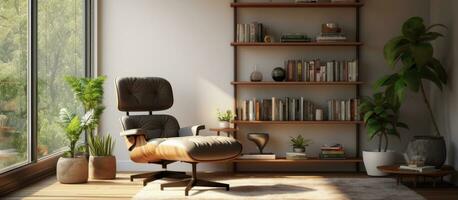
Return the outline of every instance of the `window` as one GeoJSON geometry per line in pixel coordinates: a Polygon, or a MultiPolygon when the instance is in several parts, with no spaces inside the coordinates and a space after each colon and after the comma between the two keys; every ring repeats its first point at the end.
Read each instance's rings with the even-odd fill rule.
{"type": "Polygon", "coordinates": [[[27,113],[27,81],[28,47],[28,0],[2,0],[0,3],[0,172],[5,171],[19,165],[27,163],[29,157],[28,150],[27,113]]]}
{"type": "Polygon", "coordinates": [[[37,26],[38,34],[38,62],[37,66],[38,72],[38,125],[37,129],[38,133],[38,157],[40,158],[56,152],[61,152],[66,145],[66,138],[63,130],[58,122],[59,110],[64,107],[71,108],[75,105],[73,98],[73,94],[65,81],[65,76],[85,76],[85,42],[84,19],[84,0],[38,0],[38,22],[37,26]]]}
{"type": "Polygon", "coordinates": [[[6,172],[23,165],[38,162],[38,159],[45,159],[53,154],[62,152],[67,145],[67,143],[63,129],[59,125],[58,116],[60,108],[71,107],[75,105],[71,91],[63,79],[67,76],[84,76],[88,74],[90,49],[87,44],[90,39],[90,26],[85,22],[90,22],[90,10],[91,0],[0,0],[0,173],[6,172]]]}

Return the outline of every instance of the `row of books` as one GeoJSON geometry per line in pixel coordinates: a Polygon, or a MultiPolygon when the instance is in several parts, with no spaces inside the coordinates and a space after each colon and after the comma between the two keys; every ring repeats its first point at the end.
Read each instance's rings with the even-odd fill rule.
{"type": "Polygon", "coordinates": [[[361,115],[360,117],[358,106],[359,108],[360,101],[359,99],[355,99],[339,100],[334,99],[328,101],[328,120],[337,121],[357,121],[361,120],[361,115]]]}
{"type": "Polygon", "coordinates": [[[252,22],[254,23],[248,24],[237,24],[236,42],[247,42],[245,43],[252,42],[263,42],[264,40],[264,29],[262,23],[252,22]]]}
{"type": "Polygon", "coordinates": [[[358,81],[358,61],[354,60],[338,61],[335,60],[331,61],[321,61],[319,58],[314,60],[289,60],[285,61],[286,81],[295,81],[318,82],[354,82],[358,81]]]}
{"type": "Polygon", "coordinates": [[[342,145],[338,144],[330,146],[326,145],[324,145],[319,149],[321,149],[320,156],[321,159],[344,159],[346,158],[344,149],[342,145]]]}
{"type": "Polygon", "coordinates": [[[298,121],[315,120],[315,111],[317,107],[314,103],[301,97],[297,98],[285,97],[283,98],[273,97],[269,99],[258,99],[254,98],[250,100],[245,100],[241,101],[237,107],[237,120],[258,121],[298,121]]]}

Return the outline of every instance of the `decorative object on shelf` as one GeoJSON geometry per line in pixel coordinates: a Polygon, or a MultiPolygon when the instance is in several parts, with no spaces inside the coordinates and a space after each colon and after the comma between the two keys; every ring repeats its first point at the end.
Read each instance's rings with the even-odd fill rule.
{"type": "Polygon", "coordinates": [[[284,69],[281,67],[277,67],[272,70],[272,77],[274,81],[280,82],[284,81],[286,77],[286,73],[285,69],[284,69]]]}
{"type": "Polygon", "coordinates": [[[115,142],[112,138],[110,134],[105,135],[107,136],[98,136],[100,135],[95,136],[89,135],[89,148],[90,152],[89,163],[89,177],[96,179],[116,179],[116,159],[113,155],[113,150],[115,142]]]}
{"type": "Polygon", "coordinates": [[[6,127],[7,126],[8,118],[6,115],[1,115],[0,113],[0,127],[6,127]]]}
{"type": "Polygon", "coordinates": [[[264,154],[263,151],[264,148],[267,144],[269,140],[269,134],[267,133],[248,133],[247,135],[247,139],[251,141],[256,144],[257,147],[259,151],[259,154],[264,154]]]}
{"type": "Polygon", "coordinates": [[[219,122],[219,127],[222,128],[229,128],[230,126],[230,122],[234,119],[235,115],[234,114],[231,110],[227,110],[224,112],[220,112],[220,110],[217,110],[217,115],[219,122]]]}
{"type": "Polygon", "coordinates": [[[337,23],[328,22],[330,23],[328,23],[322,24],[321,28],[321,32],[319,36],[316,37],[316,41],[319,42],[332,42],[345,41],[348,39],[347,38],[342,32],[342,27],[341,29],[337,23]]]}
{"type": "Polygon", "coordinates": [[[391,135],[400,138],[398,130],[398,127],[403,128],[408,128],[407,125],[399,121],[398,117],[399,107],[391,102],[383,93],[379,92],[374,94],[373,97],[365,97],[359,107],[364,116],[364,121],[369,138],[373,139],[378,136],[378,147],[377,151],[363,151],[363,159],[368,175],[373,176],[384,176],[388,174],[377,169],[377,166],[388,165],[393,165],[395,161],[396,152],[392,151],[388,151],[388,136],[391,135]],[[382,140],[385,139],[385,144],[382,149],[382,140]]]}
{"type": "Polygon", "coordinates": [[[284,43],[295,42],[311,42],[311,38],[306,35],[306,34],[297,33],[295,34],[283,34],[280,39],[280,42],[284,43]]]}
{"type": "Polygon", "coordinates": [[[318,121],[322,121],[323,119],[323,110],[321,109],[316,109],[315,120],[318,121]]]}
{"type": "Polygon", "coordinates": [[[275,41],[273,37],[274,36],[266,35],[263,40],[265,43],[274,43],[275,41]]]}
{"type": "Polygon", "coordinates": [[[250,80],[253,82],[258,82],[262,81],[263,77],[262,73],[257,70],[257,66],[255,64],[254,70],[251,74],[250,76],[250,80]]]}
{"type": "Polygon", "coordinates": [[[425,163],[425,157],[421,155],[421,151],[417,151],[414,156],[410,156],[406,153],[403,154],[404,158],[406,162],[407,166],[412,167],[423,167],[425,163]]]}
{"type": "Polygon", "coordinates": [[[446,27],[441,24],[434,24],[426,27],[422,18],[418,17],[411,17],[402,25],[402,35],[395,37],[386,43],[384,47],[384,56],[389,65],[399,71],[393,74],[385,76],[376,82],[376,88],[385,87],[385,94],[395,103],[402,104],[404,99],[406,89],[410,89],[414,92],[421,92],[423,100],[431,118],[435,132],[435,136],[424,136],[418,138],[419,142],[413,142],[411,146],[421,142],[426,150],[426,159],[425,164],[441,167],[445,161],[446,157],[446,147],[443,137],[442,137],[424,88],[423,81],[428,81],[432,83],[442,90],[443,86],[447,84],[447,73],[439,60],[433,57],[434,53],[431,42],[442,36],[442,34],[431,30],[436,27],[446,27]]]}
{"type": "Polygon", "coordinates": [[[298,153],[302,153],[306,152],[306,147],[310,145],[312,143],[311,140],[307,139],[305,139],[302,135],[298,135],[298,136],[290,138],[290,143],[293,148],[293,152],[298,153]]]}

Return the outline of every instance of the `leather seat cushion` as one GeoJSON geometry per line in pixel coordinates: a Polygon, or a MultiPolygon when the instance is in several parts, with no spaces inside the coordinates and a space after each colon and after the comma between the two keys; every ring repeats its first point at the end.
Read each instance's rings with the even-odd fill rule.
{"type": "Polygon", "coordinates": [[[157,146],[156,151],[158,156],[165,160],[172,160],[190,162],[203,162],[220,161],[232,159],[240,155],[242,149],[242,145],[238,141],[233,138],[221,136],[190,136],[186,137],[180,137],[168,138],[157,146]]]}
{"type": "Polygon", "coordinates": [[[157,153],[157,149],[158,145],[168,139],[164,138],[158,138],[150,140],[149,140],[146,144],[144,138],[142,141],[141,137],[134,137],[136,138],[138,147],[134,148],[130,153],[130,157],[132,161],[139,163],[144,163],[157,162],[162,160],[162,159],[157,153]]]}

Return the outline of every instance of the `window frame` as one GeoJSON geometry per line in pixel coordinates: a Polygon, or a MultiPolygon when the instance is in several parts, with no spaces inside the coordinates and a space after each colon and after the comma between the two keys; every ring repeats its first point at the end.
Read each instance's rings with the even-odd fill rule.
{"type": "MultiPolygon", "coordinates": [[[[27,148],[28,158],[26,162],[15,165],[10,168],[9,167],[4,171],[0,172],[0,197],[6,194],[16,190],[54,174],[58,158],[64,153],[58,152],[42,158],[38,159],[38,109],[38,86],[37,82],[38,78],[38,30],[38,0],[28,0],[28,52],[27,75],[27,127],[28,141],[27,148]]],[[[85,76],[90,78],[94,76],[94,36],[94,14],[95,0],[84,0],[84,12],[85,58],[85,76]]],[[[83,139],[87,142],[86,138],[83,139]]]]}

